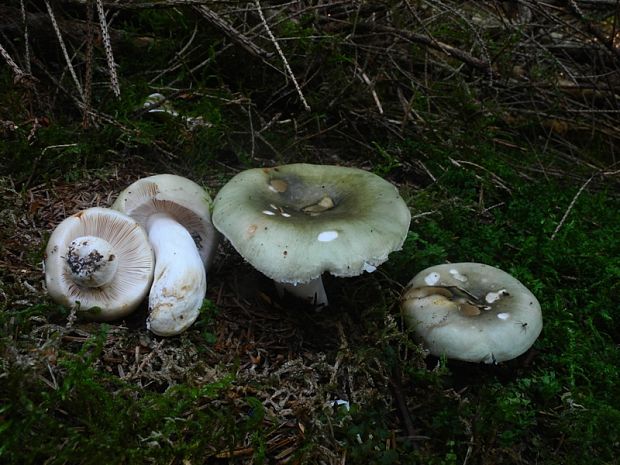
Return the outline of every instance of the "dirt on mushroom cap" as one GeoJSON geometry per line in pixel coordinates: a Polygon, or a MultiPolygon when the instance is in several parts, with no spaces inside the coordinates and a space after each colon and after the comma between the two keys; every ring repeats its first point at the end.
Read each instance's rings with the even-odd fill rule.
{"type": "Polygon", "coordinates": [[[132,311],[144,298],[151,284],[154,265],[154,256],[144,230],[131,218],[114,210],[95,207],[77,213],[63,220],[56,228],[50,237],[46,250],[45,270],[48,291],[54,300],[64,305],[71,307],[78,305],[82,311],[97,307],[100,311],[89,314],[93,319],[104,320],[111,320],[123,317],[132,311]],[[71,270],[66,264],[66,252],[75,238],[86,236],[99,237],[107,241],[114,250],[117,271],[112,279],[104,286],[93,288],[81,286],[73,280],[71,270]]]}
{"type": "Polygon", "coordinates": [[[409,227],[410,212],[394,185],[373,174],[359,169],[325,165],[295,164],[273,168],[253,169],[239,173],[220,190],[214,202],[213,223],[230,241],[240,254],[262,273],[279,282],[302,283],[318,277],[326,271],[338,276],[355,276],[384,262],[390,252],[400,249],[409,227]]]}

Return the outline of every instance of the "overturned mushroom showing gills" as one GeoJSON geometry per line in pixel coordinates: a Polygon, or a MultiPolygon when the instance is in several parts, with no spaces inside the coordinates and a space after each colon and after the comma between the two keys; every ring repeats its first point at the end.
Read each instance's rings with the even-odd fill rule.
{"type": "Polygon", "coordinates": [[[72,215],[61,222],[51,234],[45,253],[45,276],[48,293],[57,302],[68,307],[77,307],[81,314],[95,320],[106,321],[122,318],[130,313],[142,302],[149,290],[152,281],[154,266],[154,256],[145,231],[135,220],[115,210],[100,208],[91,208],[72,215]]]}
{"type": "Polygon", "coordinates": [[[320,277],[326,271],[338,277],[349,277],[372,271],[387,259],[390,252],[400,249],[406,236],[410,221],[410,212],[395,186],[374,174],[355,168],[306,164],[294,164],[271,168],[250,169],[235,176],[221,189],[214,201],[213,222],[217,229],[225,235],[239,253],[254,267],[291,293],[317,306],[324,306],[329,303],[320,277]]]}
{"type": "Polygon", "coordinates": [[[154,250],[156,262],[154,280],[149,296],[149,315],[146,326],[157,335],[170,336],[178,334],[190,327],[197,318],[206,292],[206,273],[215,252],[218,236],[210,220],[211,198],[203,188],[189,179],[169,174],[162,174],[141,179],[132,184],[120,194],[112,207],[129,215],[145,227],[154,250]]]}
{"type": "Polygon", "coordinates": [[[405,320],[413,330],[417,337],[429,350],[431,354],[471,362],[495,363],[513,359],[528,350],[542,331],[542,317],[540,304],[534,295],[519,281],[500,269],[480,263],[453,263],[430,267],[416,275],[409,283],[402,297],[401,307],[405,320]]]}

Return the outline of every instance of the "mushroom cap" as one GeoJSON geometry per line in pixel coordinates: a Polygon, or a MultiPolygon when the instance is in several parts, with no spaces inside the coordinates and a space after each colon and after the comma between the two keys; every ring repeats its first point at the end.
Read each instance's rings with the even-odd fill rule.
{"type": "Polygon", "coordinates": [[[410,212],[395,186],[376,175],[360,169],[325,165],[292,164],[273,168],[260,168],[247,170],[235,175],[220,191],[214,200],[213,221],[217,229],[227,237],[238,252],[257,269],[277,282],[297,284],[305,283],[319,277],[325,271],[341,277],[360,275],[363,271],[372,271],[387,259],[389,253],[402,247],[410,222],[410,212]]]}
{"type": "Polygon", "coordinates": [[[520,355],[530,348],[542,330],[542,317],[540,304],[534,295],[518,280],[500,269],[480,263],[454,263],[434,266],[421,271],[410,281],[402,298],[401,308],[406,322],[412,327],[417,337],[429,349],[431,354],[466,361],[491,363],[509,360],[520,355]]]}
{"type": "Polygon", "coordinates": [[[113,278],[118,268],[118,263],[113,246],[108,242],[100,237],[92,236],[82,236],[73,240],[70,244],[65,254],[65,261],[71,272],[71,279],[78,285],[84,287],[100,287],[110,282],[113,278]]]}
{"type": "Polygon", "coordinates": [[[87,311],[98,307],[98,312],[88,312],[84,314],[96,320],[106,321],[122,318],[133,311],[143,300],[149,291],[153,277],[154,263],[154,256],[145,231],[138,223],[126,215],[114,210],[96,207],[81,211],[63,220],[51,234],[45,253],[45,276],[48,293],[56,302],[69,307],[79,306],[79,311],[87,311]],[[91,236],[103,239],[109,246],[99,252],[95,251],[95,255],[103,255],[104,259],[118,261],[113,277],[107,283],[97,287],[82,286],[73,280],[75,263],[68,263],[68,251],[75,239],[91,236]]]}
{"type": "Polygon", "coordinates": [[[210,211],[212,200],[206,190],[196,183],[186,178],[177,175],[167,174],[161,174],[139,179],[121,192],[111,207],[132,217],[145,228],[149,217],[155,213],[167,213],[188,230],[194,241],[204,264],[208,266],[211,262],[215,253],[218,236],[216,231],[211,222],[210,211]]]}

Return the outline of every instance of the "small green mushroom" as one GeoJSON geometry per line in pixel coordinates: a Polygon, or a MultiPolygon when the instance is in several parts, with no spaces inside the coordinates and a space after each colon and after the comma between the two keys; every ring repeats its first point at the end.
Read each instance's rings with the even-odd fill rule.
{"type": "Polygon", "coordinates": [[[542,317],[540,304],[534,295],[519,281],[498,268],[478,263],[455,263],[434,266],[423,270],[410,281],[402,297],[401,308],[405,320],[419,339],[433,355],[474,362],[494,363],[513,359],[528,350],[542,331],[542,317]]]}

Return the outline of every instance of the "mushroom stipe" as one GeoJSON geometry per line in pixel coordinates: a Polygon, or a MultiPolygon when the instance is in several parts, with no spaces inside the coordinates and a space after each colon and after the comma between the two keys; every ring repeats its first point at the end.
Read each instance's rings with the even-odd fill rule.
{"type": "Polygon", "coordinates": [[[172,336],[181,333],[191,326],[197,318],[206,292],[206,272],[215,253],[218,237],[210,218],[211,198],[203,188],[189,179],[169,174],[161,174],[138,180],[122,192],[112,207],[133,217],[145,228],[155,251],[156,265],[154,282],[149,294],[149,315],[146,326],[159,336],[172,336]]]}
{"type": "Polygon", "coordinates": [[[107,321],[121,318],[129,314],[141,303],[148,292],[152,281],[154,265],[154,256],[145,231],[135,220],[115,210],[95,207],[77,213],[63,220],[55,229],[49,239],[45,256],[45,276],[48,293],[57,302],[68,307],[79,309],[81,314],[95,320],[107,321]]]}

